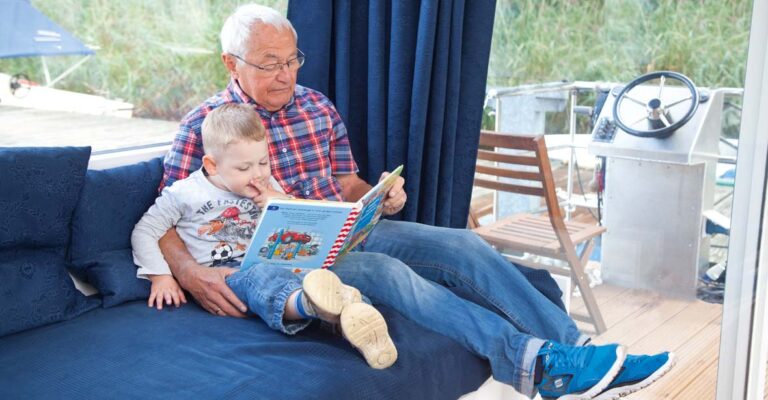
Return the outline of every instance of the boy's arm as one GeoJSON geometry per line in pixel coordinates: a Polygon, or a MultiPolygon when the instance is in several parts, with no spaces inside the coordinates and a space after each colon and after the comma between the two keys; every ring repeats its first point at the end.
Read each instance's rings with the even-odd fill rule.
{"type": "Polygon", "coordinates": [[[171,272],[158,244],[160,238],[181,219],[181,210],[174,198],[173,194],[165,189],[162,194],[142,217],[134,228],[131,237],[131,242],[133,251],[134,263],[138,266],[137,277],[147,279],[149,275],[170,275],[171,272]]]}

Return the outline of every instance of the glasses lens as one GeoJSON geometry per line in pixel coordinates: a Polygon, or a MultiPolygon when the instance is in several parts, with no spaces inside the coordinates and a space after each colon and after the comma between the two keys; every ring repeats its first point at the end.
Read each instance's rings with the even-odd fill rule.
{"type": "Polygon", "coordinates": [[[294,68],[297,69],[304,65],[305,60],[305,56],[304,54],[300,54],[300,55],[296,57],[295,62],[296,60],[295,64],[296,64],[294,68]]]}
{"type": "Polygon", "coordinates": [[[304,61],[304,55],[300,55],[296,57],[287,61],[286,64],[290,70],[296,70],[298,69],[303,65],[304,61]]]}
{"type": "Polygon", "coordinates": [[[274,63],[272,64],[260,65],[260,69],[267,72],[273,72],[277,71],[281,69],[282,63],[274,63]]]}

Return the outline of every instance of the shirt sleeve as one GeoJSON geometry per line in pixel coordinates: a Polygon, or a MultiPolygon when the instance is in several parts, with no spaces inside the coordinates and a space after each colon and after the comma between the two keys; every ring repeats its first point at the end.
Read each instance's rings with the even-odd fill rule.
{"type": "Polygon", "coordinates": [[[134,263],[138,266],[137,277],[147,279],[147,275],[172,275],[169,267],[160,249],[158,241],[171,227],[175,226],[182,216],[182,209],[174,194],[166,188],[162,194],[142,217],[133,230],[131,241],[133,252],[134,263]]]}
{"type": "Polygon", "coordinates": [[[339,114],[333,105],[330,103],[328,108],[333,126],[333,134],[329,142],[329,158],[333,175],[346,175],[358,172],[358,168],[354,160],[351,150],[350,144],[348,139],[347,130],[339,114]]]}
{"type": "Polygon", "coordinates": [[[193,172],[201,167],[202,163],[203,151],[201,132],[201,126],[206,114],[206,110],[201,108],[192,113],[183,120],[180,125],[179,130],[169,150],[164,159],[164,173],[158,191],[160,191],[165,187],[171,186],[174,182],[185,178],[193,172]]]}

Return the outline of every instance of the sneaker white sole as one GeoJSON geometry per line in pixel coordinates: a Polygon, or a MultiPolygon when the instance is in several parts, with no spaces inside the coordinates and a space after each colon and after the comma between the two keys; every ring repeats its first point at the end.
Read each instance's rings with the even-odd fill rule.
{"type": "Polygon", "coordinates": [[[609,370],[599,382],[585,392],[574,394],[569,394],[558,397],[558,400],[588,400],[601,393],[613,380],[617,375],[621,368],[626,357],[626,350],[624,346],[620,345],[616,349],[616,360],[609,370]]]}
{"type": "Polygon", "coordinates": [[[333,323],[337,323],[342,310],[345,305],[361,301],[361,295],[358,289],[343,284],[336,274],[326,269],[317,269],[308,273],[303,279],[302,286],[304,293],[308,298],[317,313],[319,318],[327,322],[333,323]]]}
{"type": "Polygon", "coordinates": [[[612,389],[600,394],[599,396],[595,397],[595,400],[615,400],[640,390],[648,386],[666,374],[676,363],[676,358],[674,353],[669,353],[668,361],[664,364],[652,374],[645,379],[637,383],[612,389]]]}
{"type": "Polygon", "coordinates": [[[344,307],[340,318],[342,334],[364,357],[369,366],[375,369],[383,369],[389,367],[397,360],[398,354],[393,341],[389,335],[386,322],[380,312],[370,305],[363,303],[354,303],[344,307]]]}

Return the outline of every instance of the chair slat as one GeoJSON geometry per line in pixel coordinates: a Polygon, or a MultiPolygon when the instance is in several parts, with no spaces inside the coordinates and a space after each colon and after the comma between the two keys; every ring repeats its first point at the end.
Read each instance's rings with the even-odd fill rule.
{"type": "Polygon", "coordinates": [[[497,231],[507,233],[511,235],[515,235],[525,237],[529,237],[532,239],[542,240],[548,243],[552,241],[556,241],[558,239],[552,230],[548,232],[520,227],[513,224],[500,224],[498,225],[494,225],[494,229],[497,231]]]}
{"type": "Polygon", "coordinates": [[[473,184],[476,186],[497,190],[512,192],[520,194],[530,195],[544,197],[545,195],[543,188],[518,185],[507,183],[478,178],[474,178],[473,184]]]}
{"type": "Polygon", "coordinates": [[[552,252],[545,247],[547,244],[541,241],[529,238],[530,237],[514,236],[514,239],[508,235],[494,230],[495,229],[489,229],[485,226],[482,226],[474,231],[482,238],[500,249],[509,249],[534,253],[552,252]],[[510,248],[510,241],[513,241],[515,245],[510,248]]]}
{"type": "Polygon", "coordinates": [[[500,162],[510,164],[519,165],[536,166],[538,165],[538,161],[535,157],[520,155],[505,154],[486,150],[478,150],[478,159],[496,162],[500,162]]]}
{"type": "Polygon", "coordinates": [[[492,167],[491,166],[477,165],[476,168],[476,172],[488,175],[498,176],[508,178],[531,181],[538,182],[544,181],[542,175],[538,172],[521,171],[504,168],[492,167]]]}
{"type": "Polygon", "coordinates": [[[487,131],[481,131],[479,144],[482,146],[499,147],[503,148],[524,150],[533,151],[537,150],[537,144],[536,139],[540,136],[516,136],[505,134],[494,133],[487,131]]]}
{"type": "Polygon", "coordinates": [[[542,237],[548,238],[552,240],[557,240],[557,236],[552,228],[546,229],[541,227],[533,226],[528,226],[518,222],[508,222],[504,221],[505,223],[498,225],[503,228],[499,228],[512,232],[516,232],[533,236],[542,237]]]}

